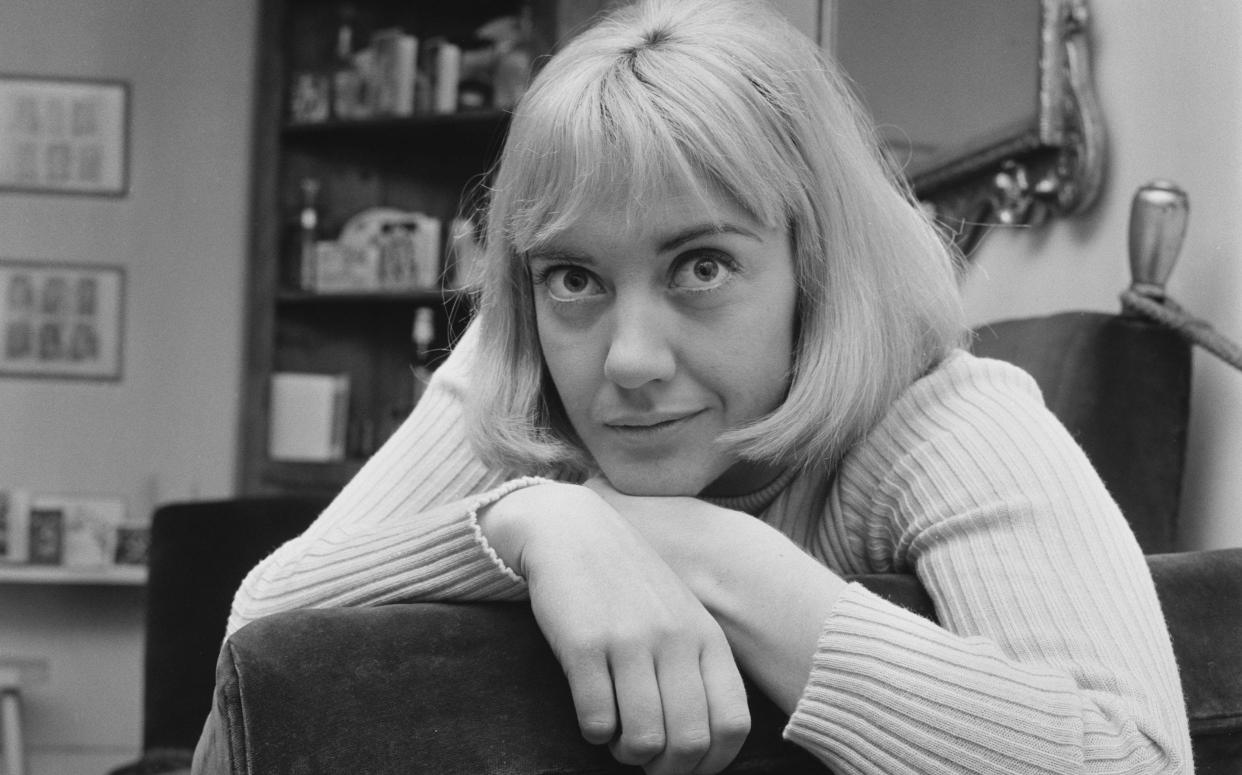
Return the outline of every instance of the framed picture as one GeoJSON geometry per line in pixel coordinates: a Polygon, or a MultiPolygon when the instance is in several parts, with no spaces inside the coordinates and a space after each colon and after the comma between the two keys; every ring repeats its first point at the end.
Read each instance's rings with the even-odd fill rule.
{"type": "Polygon", "coordinates": [[[122,81],[51,78],[34,76],[0,75],[0,191],[121,196],[127,193],[129,85],[122,81]]]}
{"type": "Polygon", "coordinates": [[[116,266],[58,263],[0,259],[0,376],[117,380],[121,378],[124,292],[124,268],[116,266]]]}

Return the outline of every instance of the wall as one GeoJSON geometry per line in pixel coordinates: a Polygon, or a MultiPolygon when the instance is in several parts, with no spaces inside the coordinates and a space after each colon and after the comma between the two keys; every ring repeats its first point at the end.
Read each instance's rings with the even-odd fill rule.
{"type": "MultiPolygon", "coordinates": [[[[0,5],[0,72],[117,78],[131,82],[130,193],[121,199],[0,193],[0,257],[122,264],[127,273],[123,380],[112,384],[0,378],[0,486],[26,486],[36,491],[116,493],[128,499],[132,512],[145,518],[155,501],[232,493],[242,342],[241,306],[248,202],[249,138],[255,4],[252,0],[4,0],[0,5]]],[[[40,655],[51,659],[49,681],[27,695],[33,774],[98,773],[134,754],[140,739],[141,594],[140,590],[0,587],[0,657],[40,655]]]]}
{"type": "MultiPolygon", "coordinates": [[[[1242,5],[1234,0],[1188,0],[1172,4],[1157,0],[1092,0],[1095,80],[1110,134],[1109,168],[1101,201],[1086,215],[1034,230],[994,230],[983,243],[964,288],[969,310],[975,322],[1071,309],[1118,310],[1117,294],[1129,283],[1126,242],[1130,202],[1136,188],[1155,178],[1169,178],[1188,191],[1192,207],[1187,239],[1168,287],[1172,297],[1234,339],[1242,340],[1242,205],[1242,5]]],[[[1196,352],[1188,466],[1183,497],[1181,542],[1186,549],[1242,545],[1242,524],[1237,507],[1242,498],[1242,377],[1201,349],[1196,352]]]]}

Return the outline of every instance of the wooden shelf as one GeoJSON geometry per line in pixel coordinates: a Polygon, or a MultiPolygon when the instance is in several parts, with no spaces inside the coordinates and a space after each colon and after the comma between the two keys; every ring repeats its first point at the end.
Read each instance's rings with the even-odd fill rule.
{"type": "Polygon", "coordinates": [[[143,566],[116,566],[93,568],[76,568],[60,566],[20,565],[0,565],[0,585],[10,584],[72,585],[121,586],[144,586],[147,581],[147,568],[143,566]]]}
{"type": "Polygon", "coordinates": [[[424,115],[356,120],[331,120],[315,123],[286,123],[281,130],[282,139],[287,143],[294,144],[336,143],[357,141],[372,142],[395,142],[433,144],[441,149],[470,148],[476,154],[478,149],[500,144],[511,117],[505,112],[491,110],[435,115],[424,115]]]}
{"type": "Polygon", "coordinates": [[[301,305],[348,305],[364,303],[396,303],[417,305],[442,304],[452,302],[465,295],[463,291],[448,289],[427,289],[423,290],[399,291],[317,292],[294,290],[282,290],[277,293],[277,303],[284,306],[301,305]]]}

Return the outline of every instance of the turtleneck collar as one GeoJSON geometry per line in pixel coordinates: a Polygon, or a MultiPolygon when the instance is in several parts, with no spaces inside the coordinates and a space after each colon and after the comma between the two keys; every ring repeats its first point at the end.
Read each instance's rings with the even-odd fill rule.
{"type": "Polygon", "coordinates": [[[757,516],[772,503],[796,476],[796,468],[787,468],[763,487],[751,493],[734,496],[700,496],[701,500],[721,507],[744,512],[753,516],[757,516]]]}

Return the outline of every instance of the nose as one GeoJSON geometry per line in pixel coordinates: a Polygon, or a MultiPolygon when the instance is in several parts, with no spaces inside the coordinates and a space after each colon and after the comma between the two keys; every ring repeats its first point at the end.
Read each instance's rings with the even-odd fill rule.
{"type": "Polygon", "coordinates": [[[627,389],[639,388],[650,382],[670,380],[673,376],[676,368],[675,356],[669,340],[672,332],[663,316],[650,305],[618,305],[614,310],[611,337],[604,365],[605,377],[619,387],[627,389]]]}

